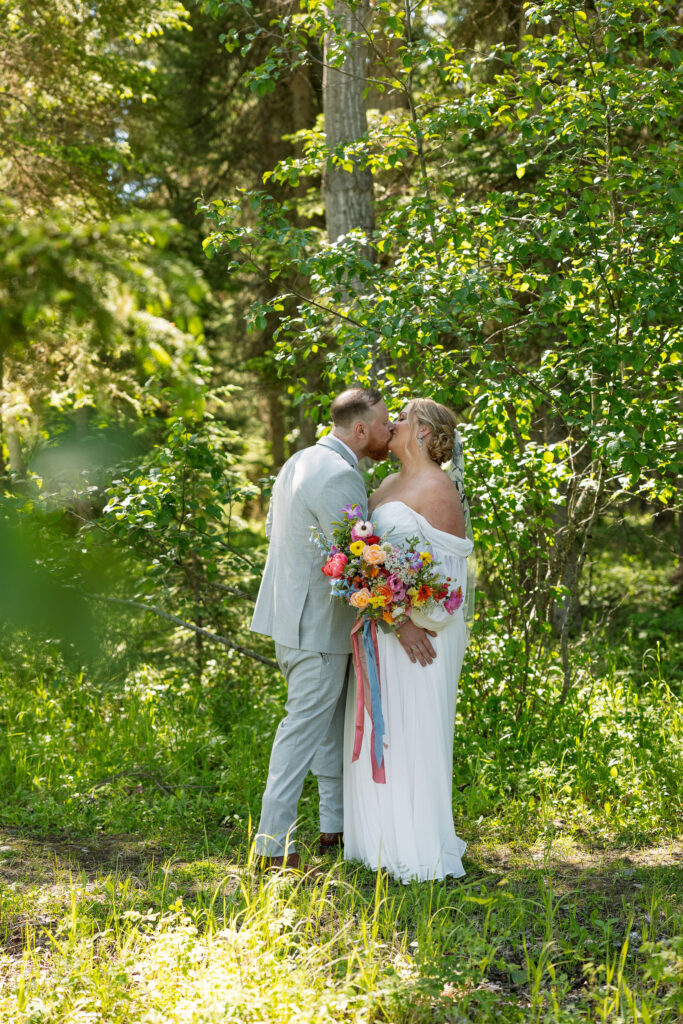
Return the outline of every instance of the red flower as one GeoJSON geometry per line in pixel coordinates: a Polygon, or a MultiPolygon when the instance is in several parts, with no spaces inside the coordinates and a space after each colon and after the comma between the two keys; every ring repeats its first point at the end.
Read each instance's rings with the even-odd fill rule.
{"type": "Polygon", "coordinates": [[[331,578],[338,578],[342,576],[349,558],[344,554],[339,552],[329,558],[321,570],[325,575],[331,578]]]}

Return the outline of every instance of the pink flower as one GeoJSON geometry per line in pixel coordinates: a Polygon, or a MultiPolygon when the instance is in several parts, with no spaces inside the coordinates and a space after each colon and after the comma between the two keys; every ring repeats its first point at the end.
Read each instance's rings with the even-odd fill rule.
{"type": "Polygon", "coordinates": [[[338,553],[330,557],[321,570],[325,575],[331,578],[338,578],[342,576],[346,565],[348,561],[348,557],[339,551],[338,553]]]}
{"type": "Polygon", "coordinates": [[[406,595],[405,586],[402,580],[395,574],[391,574],[387,579],[387,583],[391,588],[394,593],[394,596],[397,601],[403,601],[406,595]]]}
{"type": "Polygon", "coordinates": [[[453,590],[445,601],[443,606],[447,613],[452,615],[462,606],[464,598],[463,597],[462,588],[458,586],[457,590],[453,590]]]}

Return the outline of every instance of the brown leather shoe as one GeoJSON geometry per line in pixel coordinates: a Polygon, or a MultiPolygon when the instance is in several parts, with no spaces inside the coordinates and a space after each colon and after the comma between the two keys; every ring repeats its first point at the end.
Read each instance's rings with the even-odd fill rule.
{"type": "Polygon", "coordinates": [[[300,855],[295,852],[290,854],[286,858],[283,856],[273,856],[275,857],[261,856],[258,858],[257,865],[261,871],[265,872],[270,871],[285,870],[289,869],[294,870],[300,870],[300,855]]]}
{"type": "Polygon", "coordinates": [[[339,832],[335,833],[321,833],[319,843],[319,849],[321,854],[325,854],[331,852],[335,853],[342,849],[344,845],[343,840],[343,833],[339,832]]]}

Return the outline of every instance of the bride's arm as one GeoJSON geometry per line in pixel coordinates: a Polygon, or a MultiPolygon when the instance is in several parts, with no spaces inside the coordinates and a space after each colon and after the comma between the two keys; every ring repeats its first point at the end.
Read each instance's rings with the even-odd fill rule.
{"type": "Polygon", "coordinates": [[[445,473],[441,473],[431,478],[420,491],[419,504],[416,509],[434,528],[464,539],[466,535],[464,513],[460,497],[454,484],[445,473]]]}

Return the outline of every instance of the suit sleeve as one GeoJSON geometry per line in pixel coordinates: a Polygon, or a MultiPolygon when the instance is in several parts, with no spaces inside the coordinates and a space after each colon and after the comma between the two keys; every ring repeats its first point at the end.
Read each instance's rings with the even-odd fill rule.
{"type": "Polygon", "coordinates": [[[280,478],[280,474],[278,474],[273,483],[267,513],[265,527],[265,534],[267,539],[270,540],[272,531],[276,501],[276,495],[281,482],[280,478]]]}
{"type": "Polygon", "coordinates": [[[330,545],[333,541],[333,528],[332,523],[340,521],[342,507],[347,504],[355,503],[361,506],[364,516],[367,515],[367,497],[363,480],[359,472],[349,468],[333,475],[326,480],[317,492],[311,503],[312,510],[323,533],[330,545]]]}

